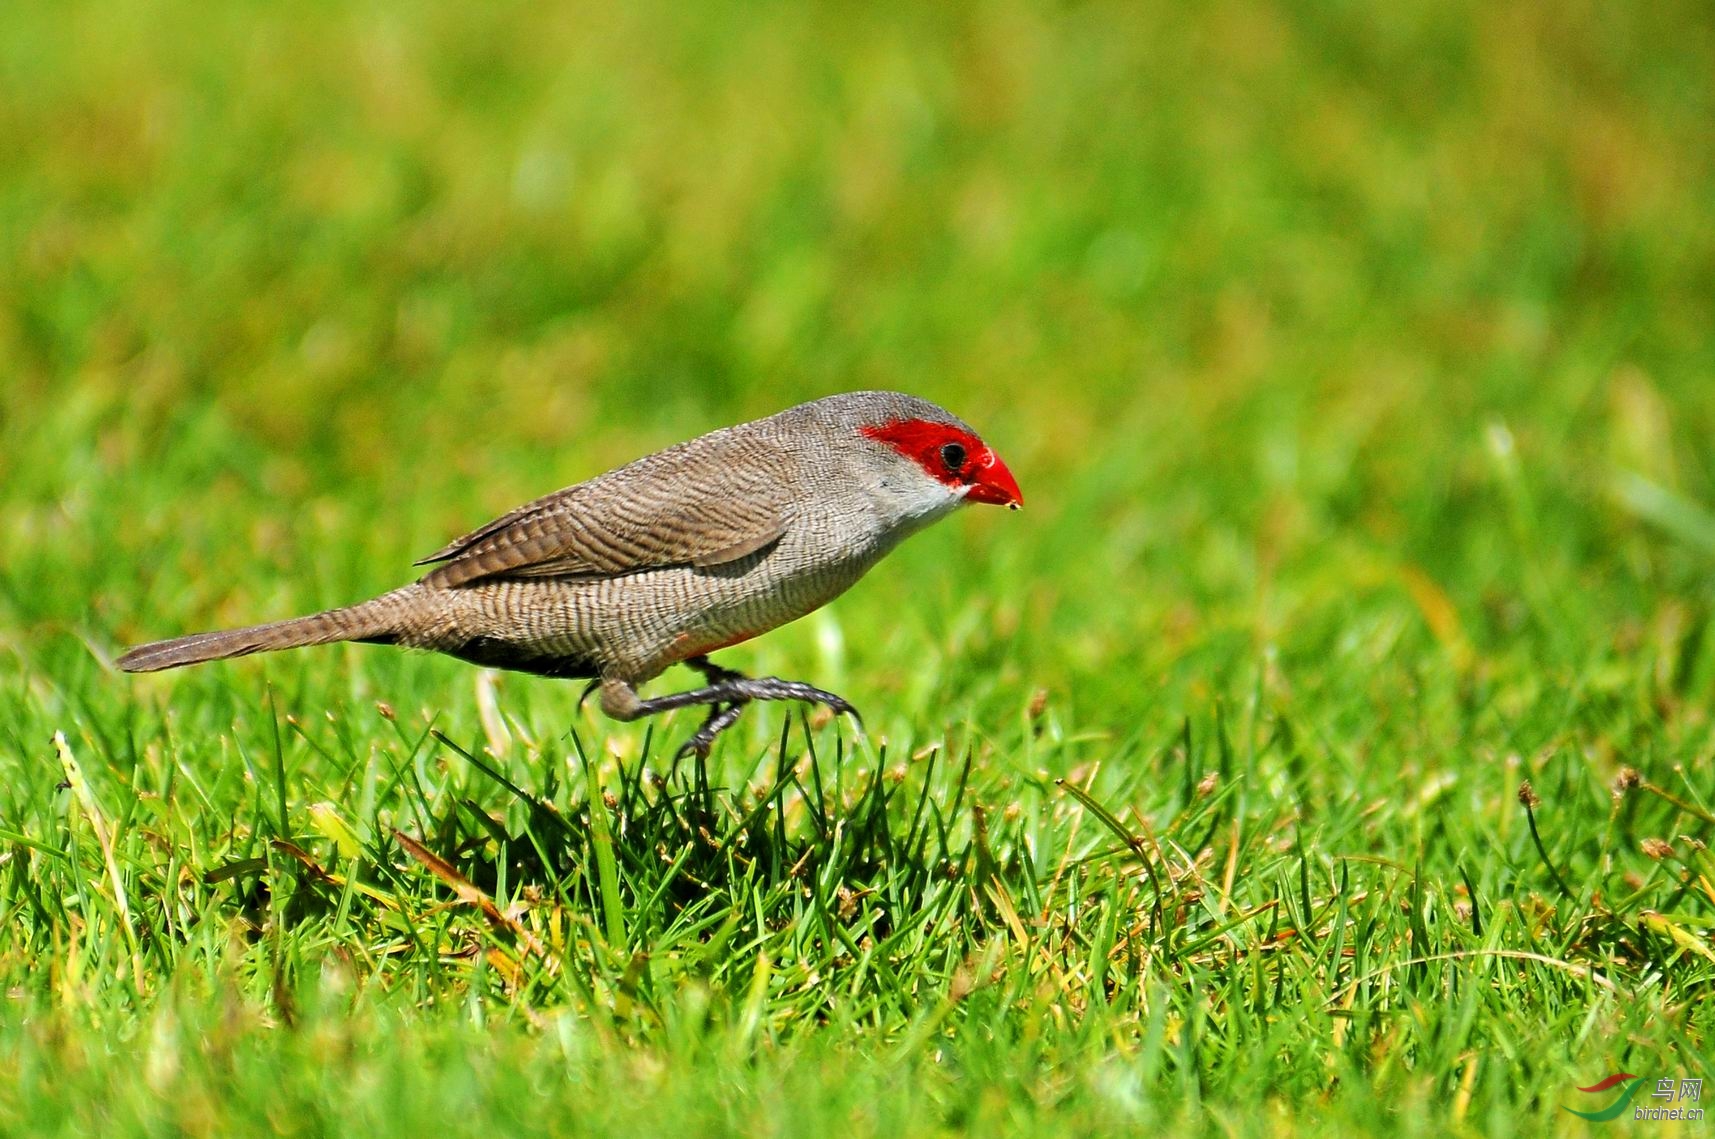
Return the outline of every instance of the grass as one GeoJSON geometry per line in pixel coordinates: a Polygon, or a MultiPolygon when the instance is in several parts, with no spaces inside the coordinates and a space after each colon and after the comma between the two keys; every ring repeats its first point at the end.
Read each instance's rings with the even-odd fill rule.
{"type": "Polygon", "coordinates": [[[1404,6],[1376,12],[1284,4],[883,7],[194,6],[113,0],[0,11],[0,1088],[0,1131],[47,1134],[948,1133],[1511,1134],[1560,1128],[1607,1099],[1575,1091],[1617,1071],[1685,1080],[1709,1073],[1715,976],[1715,639],[1715,339],[1715,35],[1696,5],[1404,6]],[[866,385],[918,391],[976,422],[1022,480],[1026,512],[970,512],[913,540],[833,607],[726,655],[734,667],[808,678],[857,702],[871,734],[778,708],[753,711],[702,769],[667,760],[693,720],[618,726],[577,705],[577,688],[373,647],[319,649],[133,680],[106,664],[124,643],[352,601],[404,581],[412,559],[515,503],[688,435],[827,392],[866,385]]]}

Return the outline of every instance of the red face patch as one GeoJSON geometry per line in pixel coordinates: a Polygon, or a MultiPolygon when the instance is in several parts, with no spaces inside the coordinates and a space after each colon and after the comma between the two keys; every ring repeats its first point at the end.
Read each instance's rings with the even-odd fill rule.
{"type": "Polygon", "coordinates": [[[886,445],[914,462],[933,478],[951,488],[967,488],[966,500],[1018,508],[1022,503],[1022,495],[1012,474],[996,454],[974,434],[951,425],[917,419],[906,419],[860,429],[864,435],[886,445]]]}

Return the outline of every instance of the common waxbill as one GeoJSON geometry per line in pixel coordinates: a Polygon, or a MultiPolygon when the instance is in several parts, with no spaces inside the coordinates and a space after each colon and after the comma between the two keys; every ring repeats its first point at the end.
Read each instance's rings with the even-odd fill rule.
{"type": "Polygon", "coordinates": [[[522,506],[416,563],[436,565],[418,581],[363,603],[277,623],[191,635],[132,648],[115,662],[121,670],[143,672],[299,646],[351,641],[431,649],[481,665],[561,678],[592,678],[605,713],[623,721],[696,704],[710,707],[706,721],[681,750],[703,754],[752,700],[804,700],[856,716],[845,699],[802,682],[748,677],[712,664],[706,656],[810,613],[842,593],[901,540],[970,501],[1018,508],[1023,498],[1010,470],[968,425],[931,402],[894,392],[853,392],[804,403],[769,417],[708,433],[522,506]],[[635,689],[678,662],[696,668],[708,682],[695,690],[642,699],[635,689]]]}

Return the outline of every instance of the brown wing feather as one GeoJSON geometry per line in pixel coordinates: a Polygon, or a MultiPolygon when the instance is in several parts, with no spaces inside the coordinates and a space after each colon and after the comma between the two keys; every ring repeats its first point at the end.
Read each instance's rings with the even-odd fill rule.
{"type": "Polygon", "coordinates": [[[447,545],[418,564],[444,562],[423,578],[425,584],[446,588],[494,577],[610,576],[672,565],[714,566],[738,560],[769,546],[784,533],[789,522],[789,492],[772,464],[752,461],[723,465],[682,445],[532,502],[447,545]]]}

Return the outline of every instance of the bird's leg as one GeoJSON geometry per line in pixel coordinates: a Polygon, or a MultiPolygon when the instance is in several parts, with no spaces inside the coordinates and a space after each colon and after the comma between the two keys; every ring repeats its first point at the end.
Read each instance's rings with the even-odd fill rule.
{"type": "MultiPolygon", "coordinates": [[[[712,704],[704,723],[692,737],[675,752],[674,765],[687,754],[694,754],[701,761],[707,758],[715,738],[739,719],[748,701],[740,701],[724,705],[719,703],[712,704]]],[[[715,664],[704,655],[686,659],[683,663],[701,673],[710,685],[743,678],[742,674],[715,664]]]]}
{"type": "Polygon", "coordinates": [[[707,757],[717,736],[738,721],[748,701],[729,704],[713,704],[703,724],[692,737],[676,750],[673,763],[675,772],[679,761],[689,754],[698,756],[699,762],[707,757]]]}
{"type": "Polygon", "coordinates": [[[710,684],[716,684],[723,681],[745,679],[744,674],[716,664],[706,656],[694,656],[686,659],[680,663],[701,673],[710,684]]]}
{"type": "Polygon", "coordinates": [[[600,685],[602,709],[613,718],[627,721],[680,708],[705,705],[712,707],[703,725],[681,749],[679,754],[692,753],[706,757],[716,735],[735,724],[748,702],[762,700],[796,700],[826,705],[837,714],[849,715],[861,725],[861,720],[855,708],[840,696],[801,682],[772,677],[752,678],[714,664],[705,657],[694,657],[682,662],[701,672],[710,682],[702,688],[645,699],[638,696],[631,684],[618,678],[605,678],[600,685]]]}

